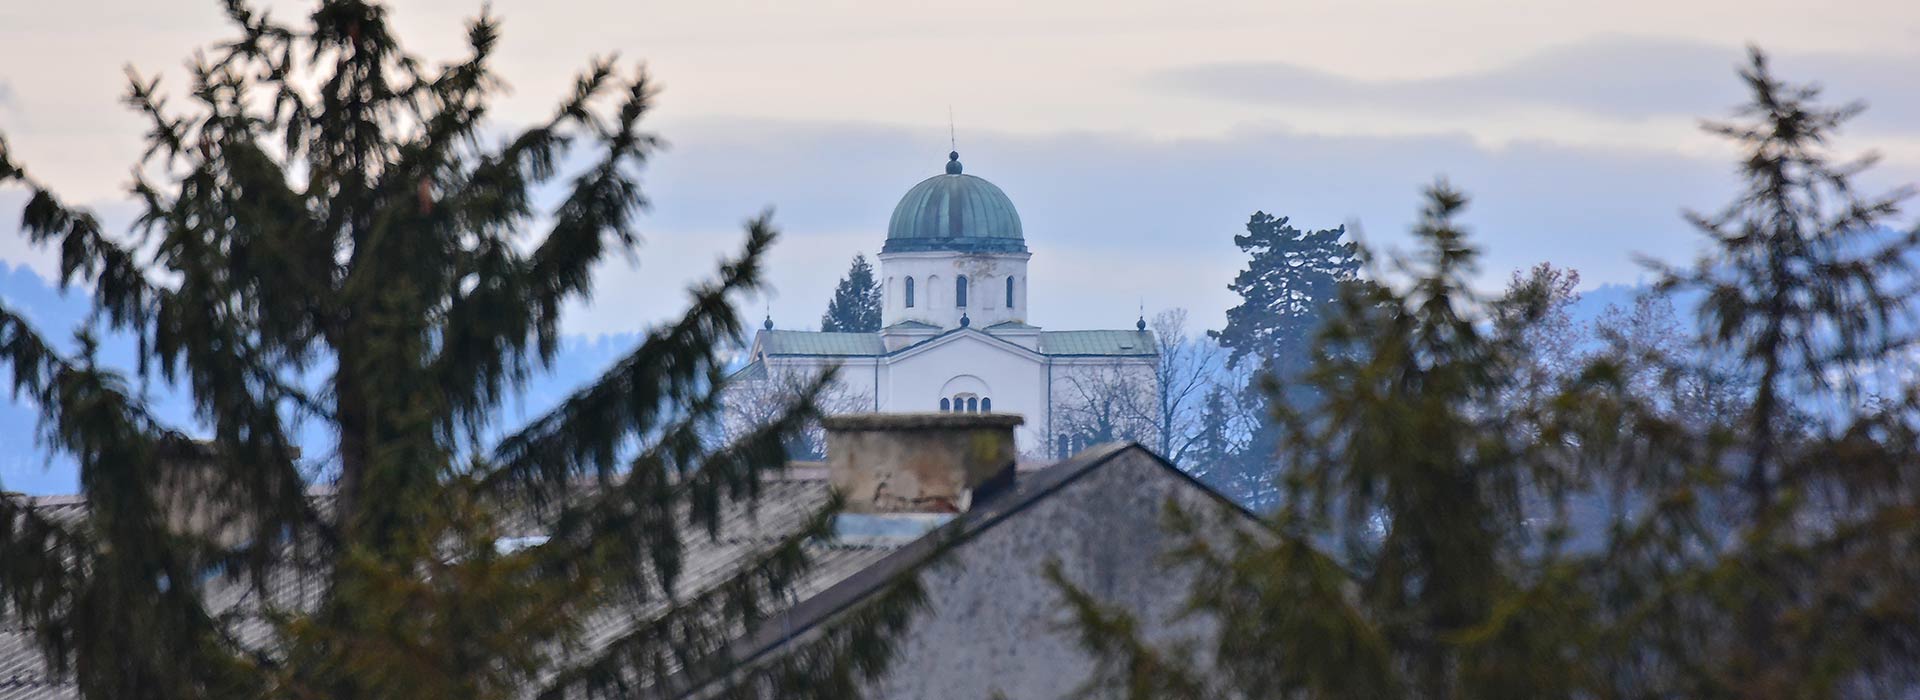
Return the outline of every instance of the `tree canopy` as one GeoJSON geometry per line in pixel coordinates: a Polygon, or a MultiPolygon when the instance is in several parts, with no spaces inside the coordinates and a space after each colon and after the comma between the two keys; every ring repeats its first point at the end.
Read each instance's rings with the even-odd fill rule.
{"type": "MultiPolygon", "coordinates": [[[[784,463],[784,446],[814,412],[815,383],[758,429],[720,446],[701,440],[717,416],[723,349],[742,332],[735,299],[760,288],[764,258],[777,233],[764,216],[748,222],[741,249],[689,295],[687,310],[549,412],[523,425],[502,425],[502,405],[557,355],[562,307],[589,294],[595,264],[637,249],[636,217],[646,204],[637,176],[657,142],[642,126],[655,94],[647,75],[610,59],[592,61],[546,120],[514,130],[485,119],[503,85],[489,64],[499,40],[497,20],[485,14],[467,26],[467,56],[435,65],[404,52],[382,6],[359,0],[324,0],[301,22],[284,23],[237,0],[225,5],[235,35],[196,56],[180,103],[152,79],[132,75],[126,101],[148,124],[147,150],[130,191],[144,208],[130,236],[110,235],[89,212],[66,205],[0,147],[0,182],[32,189],[22,220],[31,239],[59,250],[62,284],[89,288],[100,327],[139,338],[138,375],[183,387],[193,398],[195,425],[169,425],[156,418],[126,374],[96,362],[88,328],[71,351],[44,338],[21,311],[0,303],[0,358],[15,392],[40,408],[45,445],[76,460],[89,515],[77,523],[49,519],[15,496],[0,498],[0,606],[35,631],[46,659],[91,698],[636,696],[727,667],[725,642],[763,615],[808,563],[803,541],[821,534],[823,519],[756,556],[708,591],[678,589],[687,539],[715,529],[724,504],[754,498],[761,473],[784,463]],[[665,600],[672,606],[615,637],[584,646],[589,620],[665,600]],[[252,593],[243,605],[218,607],[205,596],[213,582],[237,580],[252,593]],[[304,421],[325,425],[333,445],[295,445],[290,427],[304,421]],[[265,636],[239,634],[245,621],[265,624],[265,636]],[[509,546],[510,536],[532,532],[532,545],[509,546]]],[[[840,696],[852,680],[876,672],[887,648],[878,627],[831,632],[795,661],[761,667],[738,687],[787,696],[840,696]]]]}
{"type": "Polygon", "coordinates": [[[867,261],[864,255],[856,255],[846,276],[840,280],[821,322],[821,330],[827,332],[877,332],[881,326],[883,297],[881,288],[873,273],[873,268],[867,261]]]}
{"type": "Polygon", "coordinates": [[[1249,256],[1247,267],[1238,273],[1229,287],[1242,300],[1228,311],[1226,326],[1213,334],[1229,352],[1229,360],[1236,363],[1250,357],[1262,365],[1284,370],[1304,367],[1289,358],[1304,357],[1327,306],[1335,300],[1340,284],[1355,279],[1361,267],[1355,244],[1345,239],[1345,227],[1304,231],[1293,226],[1288,218],[1255,211],[1246,225],[1246,233],[1234,236],[1234,243],[1249,256]]]}
{"type": "Polygon", "coordinates": [[[1315,338],[1314,365],[1298,377],[1267,380],[1270,396],[1286,381],[1305,384],[1322,397],[1309,412],[1273,401],[1282,430],[1281,508],[1260,526],[1219,537],[1176,509],[1167,517],[1190,533],[1174,562],[1197,569],[1190,614],[1210,619],[1216,631],[1182,646],[1147,644],[1133,619],[1059,575],[1086,644],[1103,661],[1092,685],[1129,698],[1626,697],[1783,698],[1903,697],[1920,683],[1920,489],[1920,392],[1904,356],[1914,339],[1914,259],[1920,231],[1895,231],[1888,223],[1906,194],[1862,195],[1851,180],[1870,160],[1843,160],[1828,150],[1839,127],[1860,108],[1824,106],[1814,88],[1780,81],[1757,50],[1741,75],[1752,96],[1734,121],[1708,125],[1743,151],[1741,192],[1719,213],[1688,216],[1704,237],[1705,251],[1691,267],[1655,266],[1665,288],[1698,290],[1700,329],[1672,354],[1652,306],[1609,322],[1617,337],[1571,372],[1540,374],[1538,331],[1552,329],[1563,275],[1537,273],[1502,297],[1482,297],[1470,283],[1478,254],[1458,219],[1467,199],[1444,183],[1431,188],[1415,236],[1417,252],[1394,271],[1404,284],[1346,285],[1315,338]],[[1575,501],[1598,493],[1610,507],[1593,532],[1576,532],[1575,501]],[[1679,388],[1683,377],[1727,377],[1705,402],[1679,388]]]}
{"type": "MultiPolygon", "coordinates": [[[[1300,409],[1315,398],[1309,385],[1294,380],[1312,364],[1313,339],[1344,284],[1357,280],[1361,267],[1360,250],[1346,238],[1345,227],[1302,231],[1288,219],[1259,211],[1251,215],[1242,234],[1234,235],[1234,242],[1248,257],[1247,264],[1227,287],[1241,298],[1228,312],[1224,327],[1208,334],[1226,351],[1227,377],[1249,379],[1269,374],[1290,380],[1279,397],[1300,409]]],[[[1203,466],[1209,482],[1228,490],[1236,499],[1262,509],[1271,507],[1274,493],[1270,478],[1279,436],[1276,423],[1266,418],[1269,397],[1254,381],[1243,381],[1233,402],[1247,411],[1246,436],[1240,449],[1222,453],[1226,461],[1203,466]]]]}

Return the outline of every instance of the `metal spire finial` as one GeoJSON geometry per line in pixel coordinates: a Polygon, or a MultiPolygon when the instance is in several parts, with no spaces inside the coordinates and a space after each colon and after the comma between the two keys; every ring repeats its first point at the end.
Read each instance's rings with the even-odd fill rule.
{"type": "Polygon", "coordinates": [[[959,161],[959,157],[957,151],[957,139],[955,136],[955,132],[951,105],[949,107],[950,148],[954,149],[949,152],[949,162],[946,164],[945,171],[948,175],[958,175],[962,174],[963,168],[959,161]]]}

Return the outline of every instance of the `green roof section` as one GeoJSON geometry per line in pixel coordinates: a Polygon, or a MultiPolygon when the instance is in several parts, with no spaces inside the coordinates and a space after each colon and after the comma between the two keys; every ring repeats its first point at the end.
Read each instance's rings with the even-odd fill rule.
{"type": "Polygon", "coordinates": [[[1010,199],[1001,189],[984,179],[962,173],[957,153],[951,153],[945,174],[933,176],[917,184],[904,195],[893,212],[882,252],[950,251],[974,253],[999,252],[1026,252],[1020,219],[1010,199]]]}
{"type": "Polygon", "coordinates": [[[886,327],[886,329],[928,329],[937,330],[939,327],[935,325],[915,320],[904,320],[886,327]]]}
{"type": "Polygon", "coordinates": [[[1147,331],[1123,330],[1083,330],[1079,331],[1042,331],[1039,335],[1039,352],[1048,355],[1121,356],[1155,356],[1157,352],[1152,333],[1147,331]]]}
{"type": "Polygon", "coordinates": [[[885,345],[878,333],[797,331],[793,330],[765,330],[760,333],[760,350],[767,355],[866,356],[885,354],[885,345]]]}
{"type": "MultiPolygon", "coordinates": [[[[760,351],[769,356],[792,355],[810,356],[869,357],[889,354],[879,333],[851,333],[784,330],[761,331],[760,351]]],[[[1148,331],[1120,330],[1087,330],[1083,331],[1043,331],[1039,333],[1038,352],[1045,355],[1066,356],[1117,356],[1150,357],[1158,354],[1152,333],[1148,331]]],[[[914,347],[964,329],[952,329],[908,347],[914,347]]],[[[741,372],[754,371],[750,365],[741,372]]]]}
{"type": "Polygon", "coordinates": [[[736,371],[728,377],[728,381],[757,381],[767,378],[767,371],[764,363],[756,360],[736,371]]]}

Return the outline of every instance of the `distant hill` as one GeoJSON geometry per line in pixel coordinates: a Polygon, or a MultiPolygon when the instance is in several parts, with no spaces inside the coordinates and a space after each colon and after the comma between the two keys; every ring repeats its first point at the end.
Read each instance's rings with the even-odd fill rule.
{"type": "MultiPolygon", "coordinates": [[[[75,493],[78,489],[75,466],[64,458],[52,459],[37,443],[37,409],[20,398],[10,396],[0,403],[0,490],[40,494],[75,493]]],[[[553,371],[531,381],[522,395],[504,405],[500,420],[509,428],[557,404],[561,399],[631,350],[642,337],[636,332],[590,338],[570,337],[563,345],[553,371]]],[[[89,317],[90,305],[83,291],[62,294],[52,280],[44,279],[28,268],[0,262],[0,300],[29,318],[43,337],[71,351],[73,331],[89,317]]],[[[195,431],[189,397],[153,377],[144,384],[158,416],[173,425],[195,431]]],[[[138,388],[142,381],[134,375],[136,348],[135,340],[121,333],[101,337],[101,362],[129,373],[129,382],[138,388]]],[[[321,459],[332,451],[332,438],[308,425],[296,435],[306,456],[321,459]]],[[[0,369],[1,384],[10,381],[11,368],[0,369]]],[[[323,370],[312,373],[315,378],[326,376],[323,370]]]]}

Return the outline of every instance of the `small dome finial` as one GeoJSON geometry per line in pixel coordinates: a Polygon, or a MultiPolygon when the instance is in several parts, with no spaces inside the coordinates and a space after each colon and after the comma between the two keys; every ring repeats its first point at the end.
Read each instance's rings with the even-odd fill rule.
{"type": "Polygon", "coordinates": [[[957,151],[952,151],[949,155],[949,161],[946,165],[945,172],[950,175],[958,175],[962,173],[962,166],[957,151]]]}
{"type": "Polygon", "coordinates": [[[774,323],[771,319],[770,312],[766,317],[763,323],[763,329],[770,330],[774,329],[774,323]]]}
{"type": "Polygon", "coordinates": [[[963,328],[970,326],[970,318],[964,311],[960,321],[960,326],[963,328]]]}

